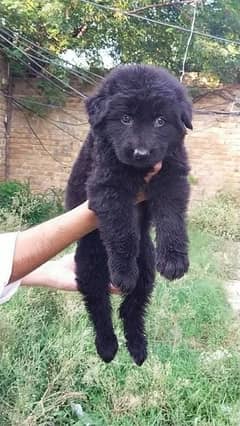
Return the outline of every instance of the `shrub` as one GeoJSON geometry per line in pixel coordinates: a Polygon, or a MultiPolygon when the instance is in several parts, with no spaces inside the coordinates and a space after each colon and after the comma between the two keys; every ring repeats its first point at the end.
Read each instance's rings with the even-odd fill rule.
{"type": "Polygon", "coordinates": [[[19,230],[23,228],[21,221],[21,219],[17,214],[13,213],[6,208],[0,208],[0,232],[10,232],[19,230]]]}
{"type": "Polygon", "coordinates": [[[224,238],[231,239],[236,241],[240,241],[240,223],[239,219],[240,205],[239,197],[233,194],[219,193],[216,197],[206,202],[206,201],[194,208],[193,212],[191,212],[190,217],[191,223],[197,227],[198,229],[206,231],[217,236],[223,236],[224,238]]]}
{"type": "Polygon", "coordinates": [[[34,193],[32,192],[28,183],[22,184],[15,182],[9,182],[0,184],[0,194],[2,193],[4,200],[3,204],[1,204],[0,217],[1,222],[9,222],[9,217],[16,218],[12,221],[22,226],[25,225],[35,225],[59,214],[63,212],[62,191],[52,188],[43,193],[34,193]]]}
{"type": "Polygon", "coordinates": [[[26,185],[22,183],[15,181],[9,181],[5,182],[0,183],[0,208],[11,208],[12,203],[15,196],[22,191],[23,191],[26,185]]]}
{"type": "Polygon", "coordinates": [[[26,186],[23,191],[17,194],[13,199],[12,208],[22,220],[22,223],[26,223],[30,225],[34,225],[44,221],[59,214],[63,212],[63,206],[56,197],[54,192],[50,188],[46,193],[41,193],[33,194],[30,190],[29,186],[26,186]]]}

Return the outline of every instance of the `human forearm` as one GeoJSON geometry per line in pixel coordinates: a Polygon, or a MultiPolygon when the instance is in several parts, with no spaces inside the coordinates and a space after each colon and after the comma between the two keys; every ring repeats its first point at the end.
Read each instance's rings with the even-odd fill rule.
{"type": "MultiPolygon", "coordinates": [[[[32,287],[46,287],[53,290],[78,291],[78,285],[76,279],[75,270],[74,251],[56,260],[51,260],[45,263],[24,277],[21,281],[21,286],[32,287]]],[[[109,291],[113,294],[120,294],[119,290],[110,283],[109,284],[109,291]]]]}
{"type": "Polygon", "coordinates": [[[97,220],[95,215],[88,207],[87,201],[84,204],[64,214],[27,230],[20,232],[17,238],[11,278],[10,283],[26,275],[61,251],[72,243],[93,230],[97,227],[97,220]]]}
{"type": "MultiPolygon", "coordinates": [[[[97,227],[97,219],[95,213],[88,208],[88,201],[72,210],[62,215],[34,227],[19,233],[16,243],[12,272],[10,282],[17,280],[25,276],[54,256],[75,241],[79,239],[93,230],[97,227]]],[[[152,171],[148,173],[145,179],[147,183],[161,168],[161,163],[157,163],[154,167],[152,171]]],[[[142,192],[137,198],[137,203],[142,201],[146,198],[142,192]]]]}

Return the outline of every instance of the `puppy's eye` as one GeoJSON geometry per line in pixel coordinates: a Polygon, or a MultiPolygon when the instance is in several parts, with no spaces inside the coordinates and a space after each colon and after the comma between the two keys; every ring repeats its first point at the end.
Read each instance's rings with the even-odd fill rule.
{"type": "Polygon", "coordinates": [[[126,114],[124,114],[121,119],[122,124],[129,126],[130,126],[133,124],[133,120],[132,117],[126,114]]]}
{"type": "Polygon", "coordinates": [[[165,119],[161,116],[157,118],[156,119],[154,123],[154,127],[162,127],[165,123],[165,119]]]}

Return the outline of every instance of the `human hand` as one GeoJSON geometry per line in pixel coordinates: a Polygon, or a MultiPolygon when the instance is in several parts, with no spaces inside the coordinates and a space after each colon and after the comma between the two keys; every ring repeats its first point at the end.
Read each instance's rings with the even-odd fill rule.
{"type": "MultiPolygon", "coordinates": [[[[146,183],[149,183],[153,176],[154,176],[161,170],[162,166],[162,162],[157,162],[159,163],[156,163],[150,172],[146,175],[144,179],[146,183]]],[[[137,196],[137,203],[139,203],[145,200],[146,200],[146,196],[144,192],[140,192],[137,196]]]]}
{"type": "Polygon", "coordinates": [[[67,291],[77,291],[77,285],[75,271],[74,253],[70,253],[60,258],[55,260],[51,260],[45,263],[23,278],[20,285],[32,287],[38,286],[67,291]]]}
{"type": "MultiPolygon", "coordinates": [[[[54,290],[69,291],[77,291],[78,289],[76,278],[75,269],[74,253],[72,252],[58,259],[49,261],[44,264],[23,278],[21,282],[21,286],[36,287],[45,287],[50,288],[54,290]]],[[[120,294],[119,290],[110,284],[109,289],[112,294],[120,294]]]]}
{"type": "Polygon", "coordinates": [[[150,172],[146,175],[144,179],[146,183],[149,183],[153,176],[154,176],[161,170],[162,166],[162,162],[159,162],[155,164],[150,172]]]}

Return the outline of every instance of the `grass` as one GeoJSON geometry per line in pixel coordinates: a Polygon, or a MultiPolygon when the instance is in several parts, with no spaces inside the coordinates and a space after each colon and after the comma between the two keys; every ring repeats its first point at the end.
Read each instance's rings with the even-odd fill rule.
{"type": "Polygon", "coordinates": [[[191,222],[199,229],[211,233],[212,235],[219,236],[236,241],[240,241],[240,228],[239,213],[240,207],[239,194],[225,193],[219,192],[213,198],[196,205],[195,209],[192,210],[191,215],[191,222]]]}
{"type": "Polygon", "coordinates": [[[240,355],[237,343],[238,331],[233,326],[232,313],[226,301],[222,285],[225,273],[220,261],[223,240],[193,229],[191,233],[191,271],[186,277],[176,283],[167,283],[158,277],[147,320],[147,332],[149,339],[149,357],[142,367],[135,366],[126,351],[120,322],[117,316],[119,297],[113,298],[115,326],[119,337],[120,348],[115,359],[110,365],[106,365],[96,356],[92,331],[83,305],[78,295],[63,294],[42,290],[21,290],[11,302],[1,307],[0,316],[0,426],[96,425],[109,426],[207,426],[240,425],[240,355]],[[75,415],[76,408],[83,409],[83,415],[75,415]]]}

